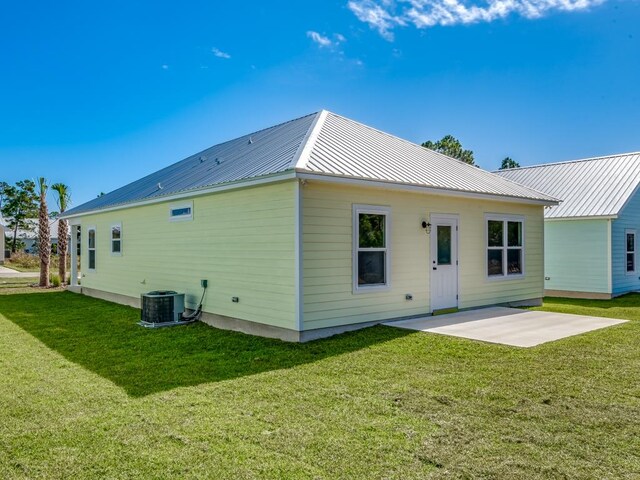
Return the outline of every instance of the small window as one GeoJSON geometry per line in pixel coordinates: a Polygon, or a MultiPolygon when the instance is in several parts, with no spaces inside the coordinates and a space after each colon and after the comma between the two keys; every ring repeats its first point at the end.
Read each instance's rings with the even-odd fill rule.
{"type": "Polygon", "coordinates": [[[491,278],[496,278],[523,275],[524,271],[523,219],[509,216],[493,216],[487,216],[486,224],[487,228],[487,276],[491,278]]]}
{"type": "Polygon", "coordinates": [[[636,234],[635,230],[625,230],[626,244],[626,273],[632,274],[636,272],[635,263],[635,256],[636,244],[635,237],[636,239],[636,234]]]}
{"type": "Polygon", "coordinates": [[[185,202],[187,203],[176,204],[170,205],[169,209],[169,213],[170,221],[187,221],[193,219],[193,202],[185,202]]]}
{"type": "Polygon", "coordinates": [[[384,207],[354,206],[354,250],[353,255],[354,277],[354,291],[361,291],[374,288],[389,287],[389,220],[390,210],[384,207]]]}
{"type": "Polygon", "coordinates": [[[88,241],[87,245],[88,249],[88,270],[96,270],[96,231],[95,227],[93,227],[88,229],[87,241],[88,241]]]}
{"type": "Polygon", "coordinates": [[[111,226],[111,236],[110,240],[111,244],[111,253],[117,256],[122,255],[122,228],[121,224],[115,224],[111,226]]]}

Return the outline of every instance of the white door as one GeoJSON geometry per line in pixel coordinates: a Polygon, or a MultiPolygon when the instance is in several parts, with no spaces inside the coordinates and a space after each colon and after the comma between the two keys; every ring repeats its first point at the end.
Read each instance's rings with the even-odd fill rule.
{"type": "Polygon", "coordinates": [[[431,251],[430,277],[431,293],[431,311],[458,307],[458,221],[457,216],[449,215],[435,215],[431,215],[431,233],[430,237],[431,251]]]}

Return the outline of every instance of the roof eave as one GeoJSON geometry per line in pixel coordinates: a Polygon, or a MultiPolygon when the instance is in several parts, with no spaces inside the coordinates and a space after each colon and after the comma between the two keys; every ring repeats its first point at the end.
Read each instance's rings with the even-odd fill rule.
{"type": "Polygon", "coordinates": [[[619,218],[617,214],[612,214],[610,215],[584,216],[573,216],[551,217],[545,217],[544,221],[563,221],[586,220],[614,220],[619,218]]]}
{"type": "Polygon", "coordinates": [[[151,198],[127,202],[102,208],[99,208],[75,213],[71,210],[60,216],[59,219],[71,219],[96,214],[136,207],[197,197],[214,193],[266,184],[279,182],[295,178],[296,176],[294,170],[285,170],[285,171],[253,178],[240,180],[212,186],[198,188],[151,198]]]}
{"type": "Polygon", "coordinates": [[[382,180],[363,179],[363,178],[332,174],[320,173],[296,169],[296,177],[305,180],[314,180],[334,183],[351,184],[380,188],[428,193],[440,195],[494,200],[506,202],[530,204],[545,206],[554,206],[559,205],[560,200],[528,197],[520,197],[496,194],[439,188],[416,184],[412,184],[382,180]]]}

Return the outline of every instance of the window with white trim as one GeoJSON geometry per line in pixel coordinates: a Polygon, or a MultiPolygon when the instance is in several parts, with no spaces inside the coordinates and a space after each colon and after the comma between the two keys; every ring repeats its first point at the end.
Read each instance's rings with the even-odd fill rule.
{"type": "Polygon", "coordinates": [[[353,212],[353,235],[354,239],[353,254],[353,261],[354,291],[365,291],[373,289],[387,288],[389,284],[389,271],[390,261],[389,250],[390,228],[390,209],[385,207],[354,205],[353,212]]]}
{"type": "Polygon", "coordinates": [[[636,250],[636,230],[625,230],[626,250],[626,271],[629,275],[635,273],[636,269],[636,260],[635,256],[636,250]]]}
{"type": "Polygon", "coordinates": [[[487,237],[486,241],[487,255],[487,276],[490,278],[502,278],[520,276],[524,275],[524,219],[521,217],[503,215],[487,215],[486,222],[487,237]]]}
{"type": "Polygon", "coordinates": [[[87,239],[88,261],[88,270],[96,270],[96,229],[97,228],[93,227],[88,228],[87,239]]]}
{"type": "Polygon", "coordinates": [[[110,235],[111,251],[112,255],[118,256],[122,255],[122,227],[121,223],[111,225],[110,235]]]}
{"type": "Polygon", "coordinates": [[[173,204],[169,206],[169,217],[170,221],[188,221],[193,219],[193,201],[189,202],[185,202],[177,204],[173,204]]]}

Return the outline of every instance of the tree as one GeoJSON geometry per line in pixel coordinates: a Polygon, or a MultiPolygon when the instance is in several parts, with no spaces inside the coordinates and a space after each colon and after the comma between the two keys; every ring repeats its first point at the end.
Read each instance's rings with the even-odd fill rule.
{"type": "Polygon", "coordinates": [[[38,189],[40,206],[39,207],[39,233],[38,237],[39,245],[40,269],[40,279],[39,286],[44,287],[49,287],[49,267],[51,252],[50,230],[48,210],[46,198],[48,187],[47,180],[43,177],[38,178],[38,189]]]}
{"type": "Polygon", "coordinates": [[[515,168],[519,168],[520,164],[511,158],[507,157],[502,160],[502,161],[501,165],[499,169],[501,170],[515,168]]]}
{"type": "Polygon", "coordinates": [[[442,139],[435,142],[429,141],[424,142],[422,145],[424,147],[457,159],[462,161],[471,165],[475,165],[473,151],[463,149],[461,142],[451,135],[445,135],[442,139]]]}
{"type": "Polygon", "coordinates": [[[16,253],[18,245],[18,230],[33,230],[33,225],[28,220],[37,216],[38,210],[38,197],[35,191],[36,187],[35,183],[30,180],[17,181],[15,186],[10,185],[5,182],[0,182],[0,211],[4,217],[8,222],[7,226],[13,231],[13,238],[11,242],[11,252],[16,253]]]}
{"type": "MultiPolygon", "coordinates": [[[[59,255],[59,262],[58,269],[60,278],[63,285],[66,281],[66,267],[68,244],[67,246],[68,232],[68,224],[67,220],[61,219],[58,222],[58,240],[57,251],[59,255]]],[[[57,202],[61,215],[65,212],[70,203],[70,193],[69,188],[67,185],[60,183],[53,184],[51,189],[57,193],[57,202]]]]}

